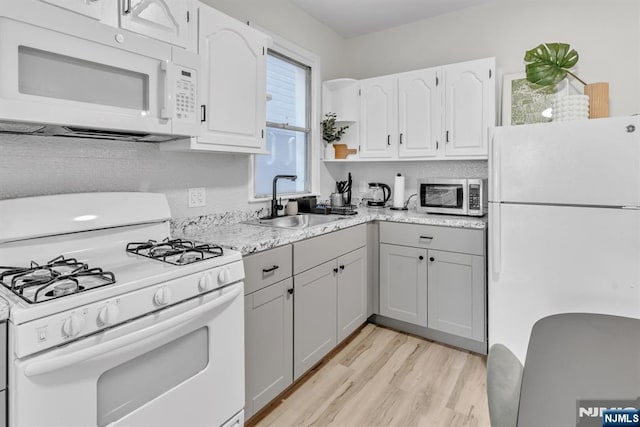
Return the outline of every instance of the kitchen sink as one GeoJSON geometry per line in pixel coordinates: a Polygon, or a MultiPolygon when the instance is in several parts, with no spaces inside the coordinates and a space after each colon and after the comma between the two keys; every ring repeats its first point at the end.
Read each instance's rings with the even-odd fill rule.
{"type": "Polygon", "coordinates": [[[273,218],[262,218],[243,222],[246,224],[280,228],[299,229],[305,228],[337,221],[346,219],[349,217],[331,215],[300,214],[293,216],[284,216],[273,218]]]}

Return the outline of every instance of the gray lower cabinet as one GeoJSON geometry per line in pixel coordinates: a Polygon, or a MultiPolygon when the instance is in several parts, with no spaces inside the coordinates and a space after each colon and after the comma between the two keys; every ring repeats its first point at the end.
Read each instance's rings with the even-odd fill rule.
{"type": "Polygon", "coordinates": [[[250,418],[293,383],[293,303],[292,250],[291,244],[244,257],[245,272],[245,418],[250,418]]]}
{"type": "Polygon", "coordinates": [[[392,327],[403,328],[409,332],[486,354],[486,235],[485,230],[411,224],[380,223],[380,273],[379,296],[379,323],[392,327]]]}
{"type": "Polygon", "coordinates": [[[427,326],[427,249],[381,243],[380,248],[380,291],[379,295],[380,305],[380,314],[395,319],[422,326],[427,326]]]}
{"type": "Polygon", "coordinates": [[[366,259],[368,250],[364,247],[338,258],[337,262],[339,271],[337,277],[337,341],[338,343],[345,339],[361,325],[367,320],[367,264],[366,259]]]}
{"type": "Polygon", "coordinates": [[[297,379],[325,356],[337,344],[336,331],[336,310],[337,306],[336,281],[338,270],[336,261],[329,261],[295,276],[294,341],[294,379],[297,379]]]}
{"type": "Polygon", "coordinates": [[[479,341],[483,341],[485,336],[485,291],[486,287],[485,276],[484,257],[475,255],[464,254],[433,250],[429,250],[428,287],[428,327],[436,330],[479,341]]]}
{"type": "Polygon", "coordinates": [[[365,322],[367,318],[366,247],[361,247],[334,260],[329,261],[295,276],[294,341],[294,379],[297,379],[316,364],[338,344],[365,322]]]}
{"type": "Polygon", "coordinates": [[[245,416],[249,418],[292,384],[293,332],[293,282],[292,277],[245,296],[245,363],[246,379],[245,394],[246,398],[245,409],[245,416]]]}

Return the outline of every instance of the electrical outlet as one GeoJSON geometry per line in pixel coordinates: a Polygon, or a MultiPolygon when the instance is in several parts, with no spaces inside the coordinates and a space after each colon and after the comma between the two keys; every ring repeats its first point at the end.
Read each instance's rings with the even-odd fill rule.
{"type": "Polygon", "coordinates": [[[206,192],[205,188],[188,188],[188,207],[202,207],[206,206],[206,192]]]}

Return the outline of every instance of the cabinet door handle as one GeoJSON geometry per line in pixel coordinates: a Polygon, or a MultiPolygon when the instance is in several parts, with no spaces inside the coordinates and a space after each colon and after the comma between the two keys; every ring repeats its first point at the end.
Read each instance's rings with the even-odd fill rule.
{"type": "Polygon", "coordinates": [[[422,261],[423,259],[424,261],[424,256],[421,255],[417,258],[422,261]]]}
{"type": "Polygon", "coordinates": [[[446,134],[446,143],[450,142],[449,139],[449,132],[447,129],[446,134]]]}
{"type": "Polygon", "coordinates": [[[338,267],[341,269],[339,270],[343,270],[346,268],[344,267],[346,266],[342,265],[338,267]]]}
{"type": "Polygon", "coordinates": [[[434,257],[430,257],[429,260],[429,261],[434,262],[435,260],[435,258],[434,257]]]}
{"type": "Polygon", "coordinates": [[[425,236],[421,235],[418,237],[421,239],[433,240],[433,237],[429,236],[425,236]]]}
{"type": "Polygon", "coordinates": [[[293,288],[289,288],[288,290],[287,288],[287,291],[289,295],[293,295],[294,291],[294,289],[293,288]]]}
{"type": "Polygon", "coordinates": [[[390,136],[388,133],[387,138],[387,145],[389,146],[391,145],[390,140],[390,136]]]}
{"type": "Polygon", "coordinates": [[[280,267],[277,265],[275,265],[270,268],[262,269],[263,273],[269,273],[274,271],[278,269],[280,267]]]}
{"type": "Polygon", "coordinates": [[[206,122],[206,105],[201,105],[201,117],[200,121],[202,122],[206,122]]]}
{"type": "Polygon", "coordinates": [[[334,273],[338,273],[339,269],[338,271],[338,268],[334,268],[333,271],[334,273]]]}
{"type": "Polygon", "coordinates": [[[131,0],[124,0],[123,3],[123,15],[126,15],[131,13],[131,0]]]}
{"type": "Polygon", "coordinates": [[[399,143],[402,144],[403,144],[403,133],[400,133],[399,138],[399,143]]]}

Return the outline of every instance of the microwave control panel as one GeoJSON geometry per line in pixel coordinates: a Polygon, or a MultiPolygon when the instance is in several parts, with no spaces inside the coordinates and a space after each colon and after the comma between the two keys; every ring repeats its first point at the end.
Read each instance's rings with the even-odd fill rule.
{"type": "Polygon", "coordinates": [[[176,118],[179,120],[189,121],[194,120],[196,108],[196,71],[185,68],[178,68],[176,75],[175,108],[176,118]]]}
{"type": "Polygon", "coordinates": [[[481,189],[480,185],[476,184],[469,184],[469,190],[468,207],[469,211],[479,211],[481,208],[482,199],[481,196],[481,189]]]}

